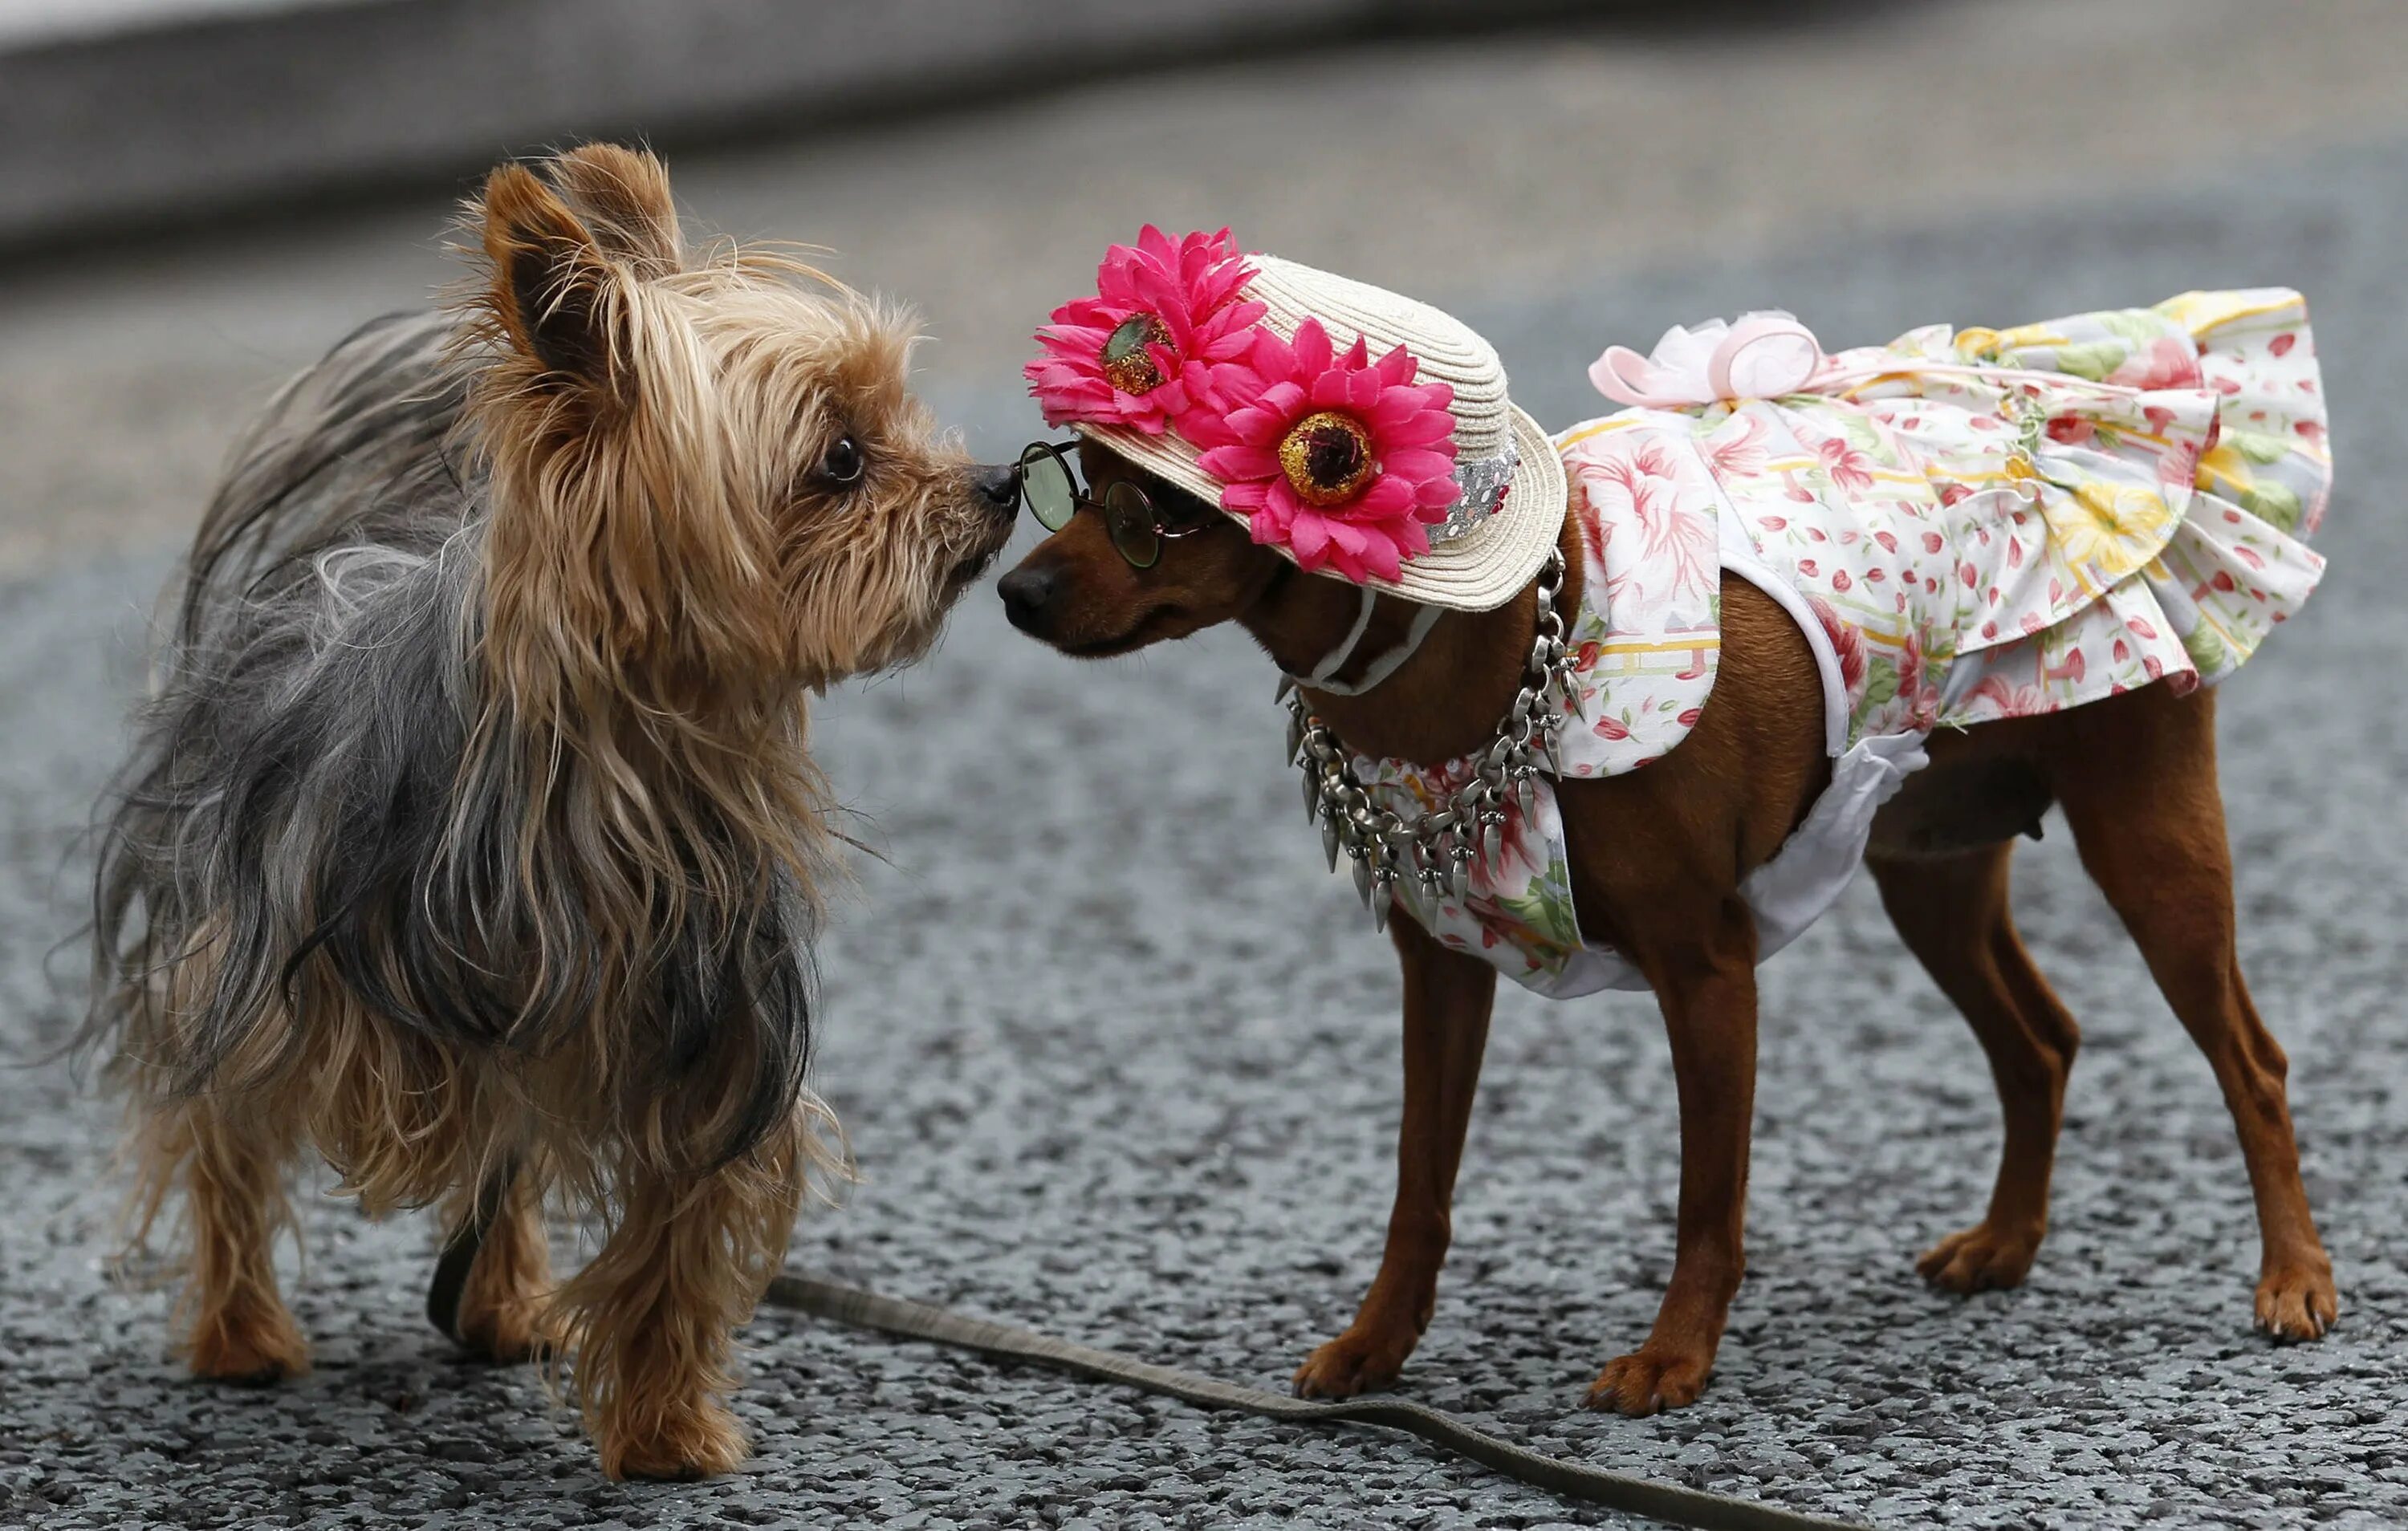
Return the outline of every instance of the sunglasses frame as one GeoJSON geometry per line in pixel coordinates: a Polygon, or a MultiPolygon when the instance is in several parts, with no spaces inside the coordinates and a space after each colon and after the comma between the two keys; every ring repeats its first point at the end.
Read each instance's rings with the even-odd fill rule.
{"type": "Polygon", "coordinates": [[[1169,522],[1140,485],[1124,479],[1112,486],[1134,495],[1143,513],[1145,530],[1154,539],[1150,555],[1141,562],[1123,543],[1116,509],[1085,491],[1070,455],[1079,444],[1076,440],[1061,443],[1031,441],[1016,458],[1019,494],[1033,517],[1051,533],[1065,528],[1082,507],[1104,516],[1112,547],[1133,569],[1149,569],[1160,561],[1162,541],[1176,540],[1203,531],[1211,524],[1209,517],[1185,525],[1169,522]],[[1059,527],[1048,526],[1028,491],[1028,465],[1039,452],[1052,457],[1069,485],[1070,511],[1059,527]]]}

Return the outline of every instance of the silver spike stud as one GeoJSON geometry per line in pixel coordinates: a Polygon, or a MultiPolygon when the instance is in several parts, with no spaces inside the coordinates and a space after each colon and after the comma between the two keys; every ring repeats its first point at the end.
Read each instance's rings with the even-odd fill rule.
{"type": "Polygon", "coordinates": [[[1383,880],[1376,884],[1371,904],[1374,931],[1383,933],[1386,926],[1393,895],[1392,885],[1383,880]]]}
{"type": "Polygon", "coordinates": [[[1319,816],[1322,799],[1322,787],[1318,772],[1306,772],[1303,777],[1303,798],[1309,822],[1319,816]]]}
{"type": "Polygon", "coordinates": [[[1340,838],[1334,819],[1325,818],[1322,823],[1321,835],[1329,870],[1334,873],[1340,846],[1340,838]]]}
{"type": "Polygon", "coordinates": [[[1299,711],[1292,708],[1289,712],[1286,733],[1288,763],[1293,766],[1299,758],[1305,740],[1305,729],[1303,718],[1299,711]]]}
{"type": "Polygon", "coordinates": [[[1358,897],[1369,907],[1371,896],[1371,875],[1367,855],[1356,855],[1353,864],[1353,880],[1358,897]]]}
{"type": "Polygon", "coordinates": [[[1483,862],[1493,866],[1500,855],[1503,840],[1504,815],[1501,810],[1490,810],[1483,815],[1482,829],[1483,862]]]}

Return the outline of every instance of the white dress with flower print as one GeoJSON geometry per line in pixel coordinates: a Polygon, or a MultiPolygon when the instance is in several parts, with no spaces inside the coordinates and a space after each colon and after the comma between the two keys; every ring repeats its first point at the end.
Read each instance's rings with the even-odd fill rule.
{"type": "MultiPolygon", "coordinates": [[[[1611,776],[1641,767],[1676,747],[1693,727],[1715,680],[1724,571],[1764,589],[1798,619],[1823,673],[1832,783],[1784,850],[1745,884],[1766,956],[1800,933],[1839,894],[1860,858],[1875,810],[1924,760],[1928,732],[2082,705],[2139,685],[2211,685],[2238,667],[2315,588],[2324,562],[2300,540],[2319,523],[2330,479],[2323,400],[2303,300],[2283,289],[2188,293],[2150,308],[2102,312],[2007,331],[1932,327],[1828,359],[1808,392],[1673,408],[1630,408],[1557,436],[1586,553],[1584,607],[1572,624],[1579,689],[1556,763],[1560,777],[1611,776]]],[[[1474,867],[1468,898],[1433,900],[1407,880],[1398,897],[1435,935],[1551,996],[1647,985],[1619,955],[1581,943],[1555,791],[1542,779],[1530,817],[1512,816],[1499,856],[1474,867]]],[[[1466,768],[1361,759],[1356,772],[1399,812],[1436,800],[1466,768]]]]}

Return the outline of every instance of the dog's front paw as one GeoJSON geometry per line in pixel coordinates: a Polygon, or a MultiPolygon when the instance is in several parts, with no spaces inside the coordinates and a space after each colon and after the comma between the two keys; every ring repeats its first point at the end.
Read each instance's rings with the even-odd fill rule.
{"type": "Polygon", "coordinates": [[[604,1474],[612,1479],[691,1480],[726,1473],[740,1466],[750,1454],[750,1444],[733,1414],[722,1405],[707,1399],[690,1405],[648,1412],[642,1424],[623,1427],[606,1427],[597,1444],[604,1474]]]}
{"type": "Polygon", "coordinates": [[[2001,1227],[1987,1222],[1946,1236],[1918,1258],[1916,1269],[1933,1286],[1962,1295],[1981,1291],[2014,1288],[2024,1281],[2037,1254],[2042,1236],[2040,1229],[2001,1227]]]}
{"type": "Polygon", "coordinates": [[[290,1313],[279,1304],[266,1308],[251,1307],[222,1309],[203,1315],[192,1330],[187,1348],[190,1368],[199,1378],[251,1385],[269,1385],[309,1371],[308,1347],[290,1313]]]}
{"type": "Polygon", "coordinates": [[[1408,1325],[1378,1324],[1367,1325],[1359,1322],[1315,1350],[1294,1374],[1293,1390],[1297,1397],[1344,1399],[1368,1391],[1381,1391],[1394,1383],[1419,1338],[1418,1332],[1408,1325]]]}
{"type": "Polygon", "coordinates": [[[2256,1289],[2255,1312],[2257,1326],[2278,1340],[2300,1341],[2320,1338],[2338,1318],[2338,1297],[2329,1261],[2318,1254],[2316,1259],[2266,1270],[2256,1289]]]}
{"type": "Polygon", "coordinates": [[[1684,1408],[1699,1397],[1712,1368],[1712,1356],[1668,1349],[1658,1350],[1652,1344],[1609,1362],[1588,1392],[1585,1407],[1607,1409],[1630,1417],[1642,1417],[1667,1409],[1684,1408]]]}

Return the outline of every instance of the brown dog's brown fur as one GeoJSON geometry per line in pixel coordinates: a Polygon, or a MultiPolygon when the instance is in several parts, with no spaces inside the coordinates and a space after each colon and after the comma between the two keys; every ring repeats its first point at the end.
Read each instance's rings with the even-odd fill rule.
{"type": "MultiPolygon", "coordinates": [[[[2255,1193],[2263,1247],[2256,1321],[2278,1338],[2315,1338],[2336,1318],[2336,1290],[2305,1199],[2285,1095],[2285,1056],[2252,1007],[2235,958],[2230,866],[2214,769],[2213,694],[2154,686],[2088,707],[1933,737],[1930,766],[1881,812],[1868,859],[1904,941],[1969,1020],[1990,1060],[2006,1121],[2005,1148],[1987,1215],[1926,1252],[1918,1267],[1934,1285],[1961,1294],[2021,1281],[2045,1229],[2049,1176],[2077,1028],[2026,955],[2006,907],[2012,838],[2053,801],[2064,810],[2086,866],[2130,932],[2171,1005],[2208,1058],[2229,1104],[2255,1193]]],[[[1740,883],[1776,852],[1828,781],[1820,682],[1805,640],[1773,600],[1738,578],[1726,578],[1718,683],[1682,748],[1633,773],[1558,784],[1583,937],[1624,954],[1649,980],[1665,1016],[1677,1085],[1683,1151],[1675,1265],[1653,1330],[1639,1350],[1608,1362],[1588,1394],[1591,1404],[1635,1415],[1690,1403],[1705,1385],[1744,1266],[1742,1232],[1756,1066],[1757,937],[1740,883]]],[[[1352,586],[1302,574],[1207,507],[1098,450],[1084,451],[1095,494],[1124,476],[1211,525],[1168,545],[1155,568],[1135,571],[1111,548],[1098,516],[1080,515],[1006,578],[1015,622],[1069,653],[1100,657],[1236,620],[1290,673],[1303,673],[1342,637],[1358,604],[1352,586]]],[[[1392,1382],[1426,1325],[1450,1234],[1450,1203],[1488,1024],[1497,971],[1399,917],[1389,926],[1404,974],[1404,1099],[1397,1192],[1383,1264],[1352,1325],[1311,1353],[1295,1376],[1300,1395],[1340,1397],[1392,1382]]],[[[1366,696],[1307,694],[1314,710],[1355,751],[1432,763],[1480,745],[1513,694],[1534,624],[1527,590],[1498,611],[1442,619],[1413,659],[1366,696]]],[[[1377,654],[1401,636],[1410,608],[1385,601],[1359,651],[1377,654]]],[[[1578,609],[1582,552],[1567,527],[1565,610],[1578,609]]]]}

